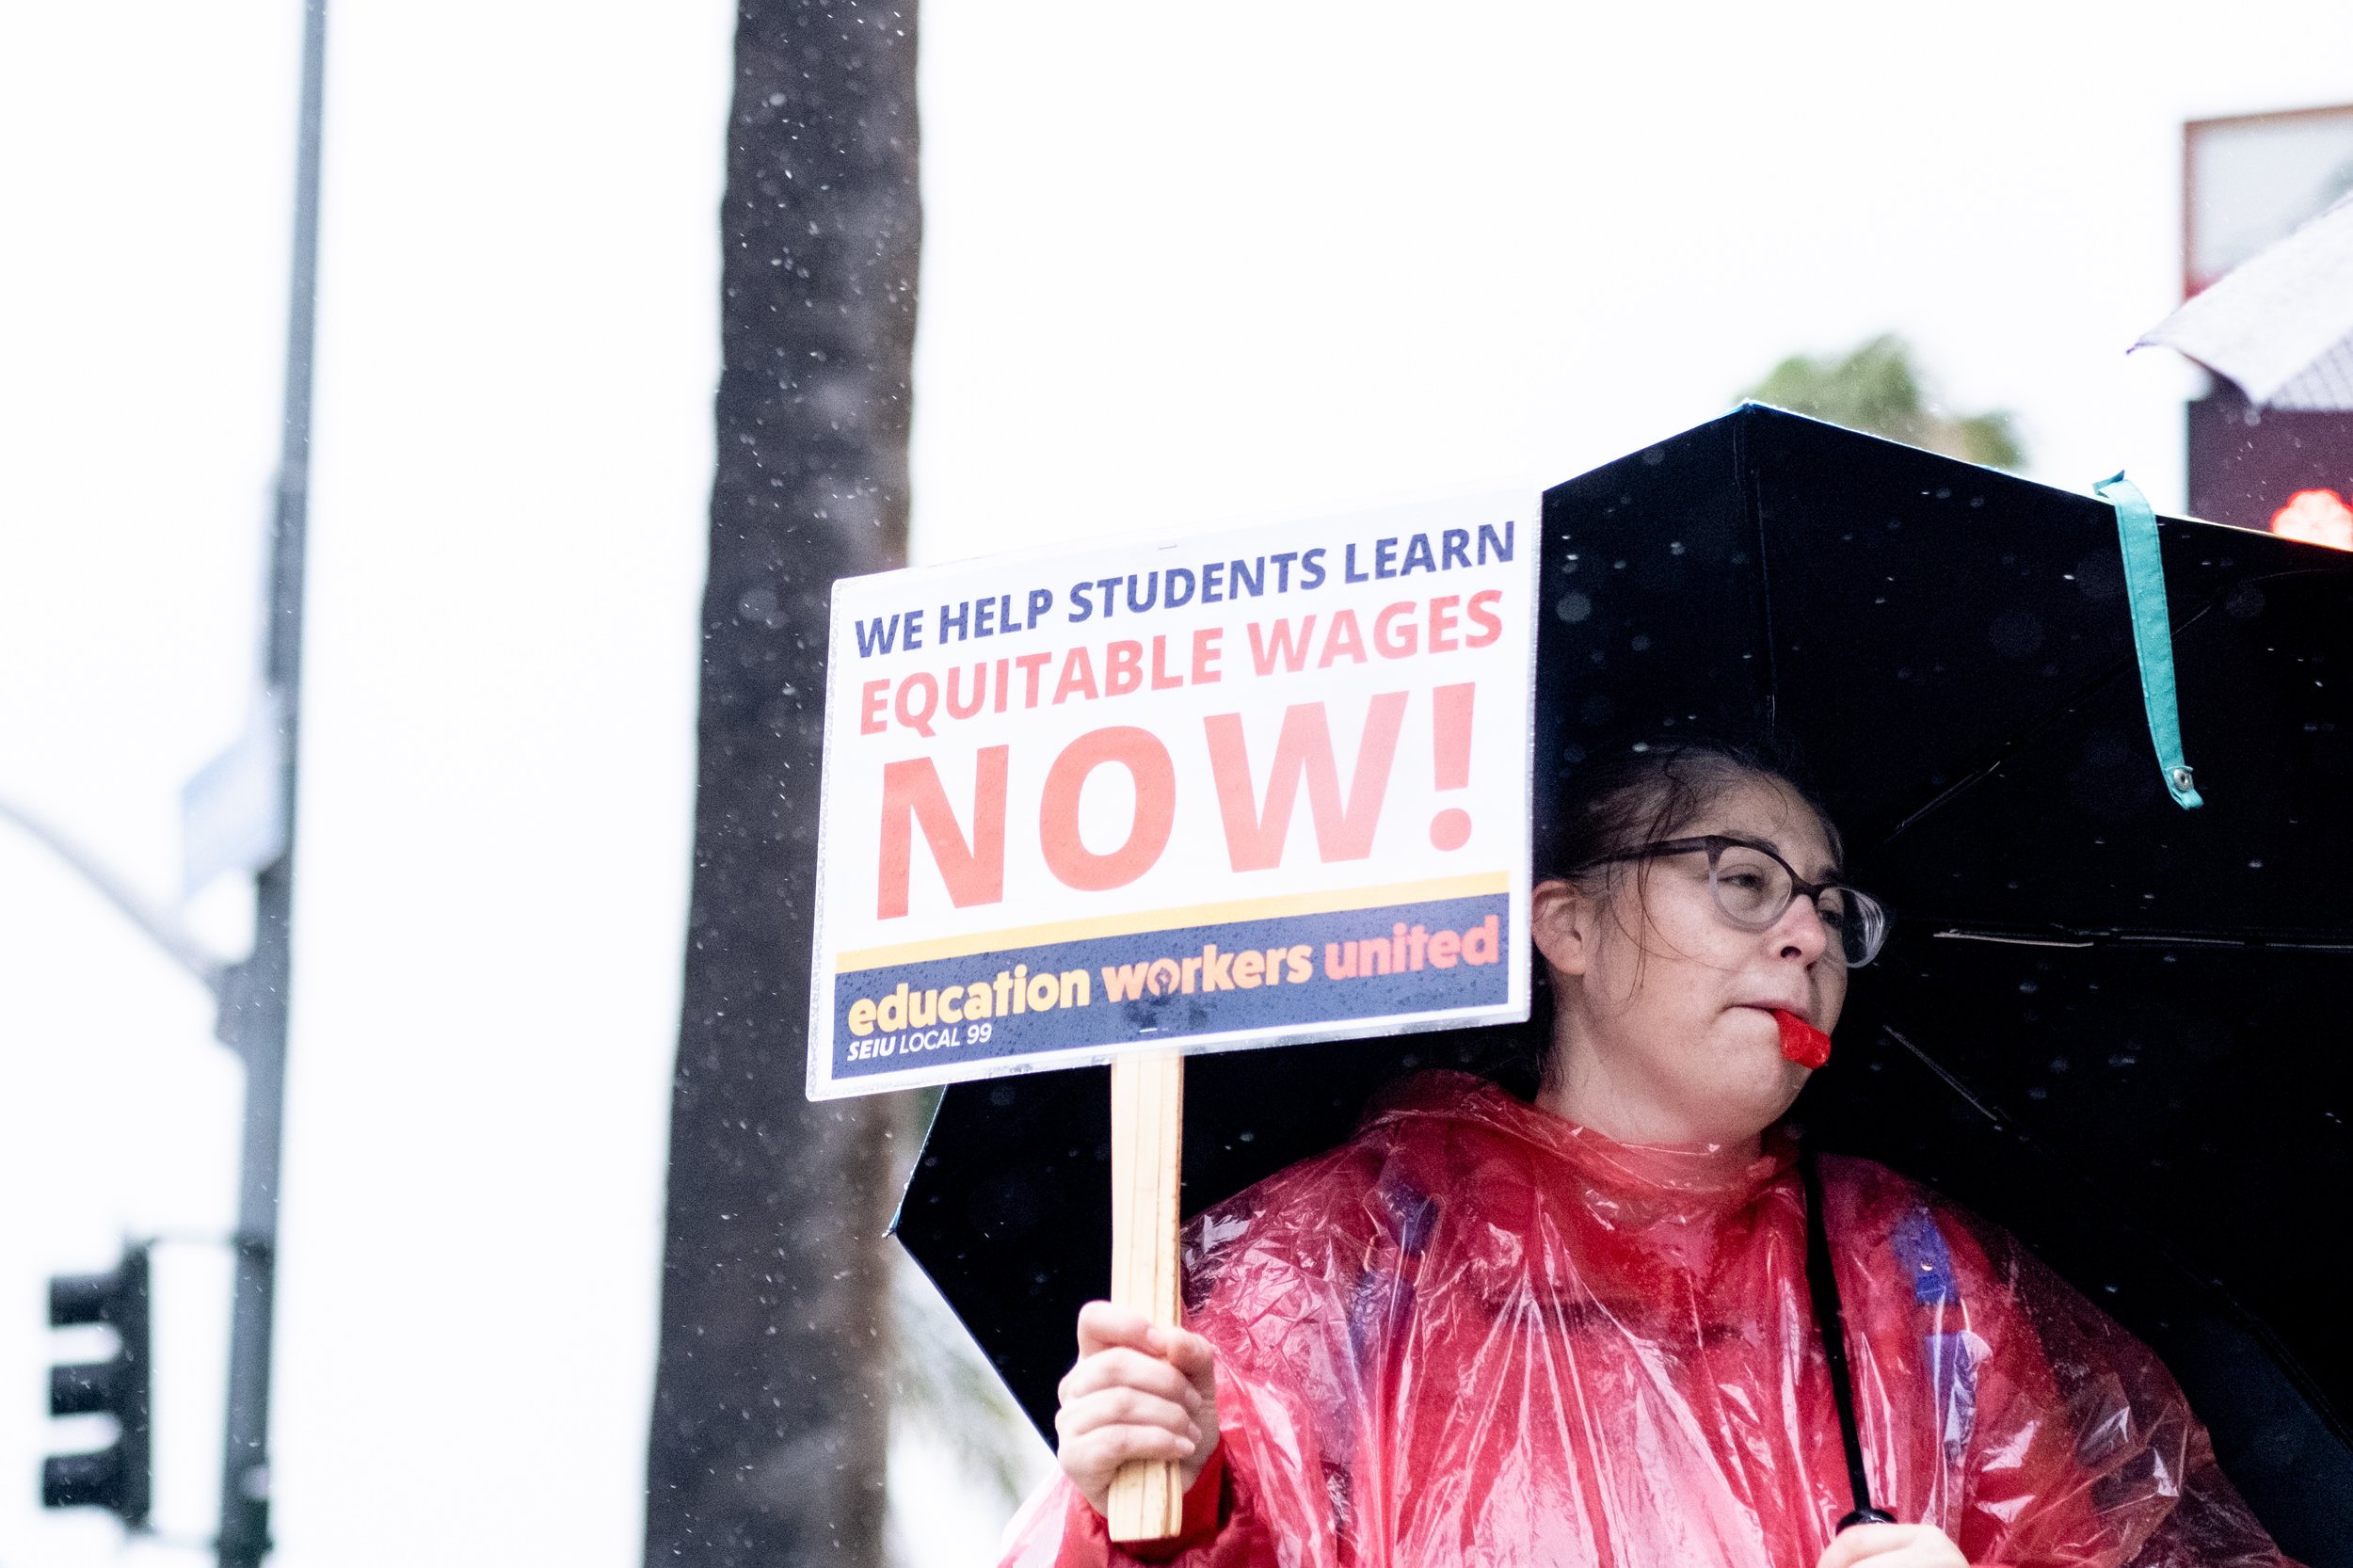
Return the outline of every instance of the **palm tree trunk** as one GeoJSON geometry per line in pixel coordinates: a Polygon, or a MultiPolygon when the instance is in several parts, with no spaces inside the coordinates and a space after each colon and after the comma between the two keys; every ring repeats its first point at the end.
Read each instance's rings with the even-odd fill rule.
{"type": "Polygon", "coordinates": [[[817,1563],[870,1568],[881,1561],[890,1315],[885,1244],[898,1108],[889,1098],[808,1103],[802,1093],[829,587],[836,578],[904,564],[907,498],[906,450],[920,222],[913,1],[741,0],[724,216],[724,350],[704,621],[696,856],[674,1098],[659,1362],[648,1447],[648,1568],[817,1563]]]}

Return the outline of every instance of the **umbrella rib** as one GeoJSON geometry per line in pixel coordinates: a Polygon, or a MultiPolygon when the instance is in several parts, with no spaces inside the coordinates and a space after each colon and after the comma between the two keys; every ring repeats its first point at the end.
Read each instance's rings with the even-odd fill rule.
{"type": "Polygon", "coordinates": [[[1769,567],[1763,506],[1753,468],[1749,461],[1748,420],[1737,422],[1733,429],[1734,463],[1756,563],[1756,600],[1765,665],[1763,673],[1766,732],[1778,732],[1778,675],[1769,567]]]}
{"type": "Polygon", "coordinates": [[[1948,927],[1931,934],[1934,938],[1966,940],[2010,945],[2073,950],[2089,949],[2099,944],[2089,937],[2033,936],[2006,933],[1948,927]]]}
{"type": "MultiPolygon", "coordinates": [[[[1902,818],[1879,841],[1882,846],[1891,843],[1939,809],[1997,773],[2007,761],[2048,730],[2060,724],[2117,682],[2127,671],[2137,672],[2137,655],[2129,651],[2103,668],[2037,722],[2012,733],[1984,762],[1943,789],[1902,818]]],[[[2211,599],[2172,626],[2171,631],[2176,637],[2213,611],[2219,600],[2211,599]]]]}
{"type": "Polygon", "coordinates": [[[2129,654],[2108,665],[2043,717],[2000,744],[1988,760],[1941,790],[1907,814],[1878,841],[1883,846],[1892,843],[1929,816],[1997,773],[2007,761],[2047,730],[2056,727],[2116,681],[2128,667],[2137,667],[2136,660],[2129,654]]]}
{"type": "Polygon", "coordinates": [[[2353,938],[2258,932],[2233,933],[2130,928],[2084,928],[2054,926],[2026,929],[2007,929],[1950,924],[1932,933],[1934,938],[2072,950],[2111,946],[2163,947],[2198,947],[2328,953],[2353,952],[2353,938]]]}
{"type": "Polygon", "coordinates": [[[2009,1124],[2003,1115],[1981,1099],[1955,1076],[1902,1033],[1890,1026],[1881,1024],[1881,1032],[1912,1055],[1932,1074],[1984,1117],[1998,1130],[2006,1129],[2009,1124]]]}
{"type": "Polygon", "coordinates": [[[2149,1225],[2031,1130],[2027,1123],[2009,1117],[1977,1095],[1957,1077],[1897,1029],[1882,1022],[1880,1029],[1989,1122],[1995,1131],[2014,1133],[2022,1144],[2073,1184],[2086,1200],[2134,1235],[2197,1288],[2226,1308],[2239,1329],[2258,1340],[2272,1356],[2314,1414],[2339,1440],[2353,1447],[2353,1432],[2318,1380],[2263,1316],[2249,1308],[2221,1278],[2193,1259],[2172,1237],[2149,1225]]]}
{"type": "MultiPolygon", "coordinates": [[[[2137,655],[2128,652],[2099,672],[2049,712],[2042,720],[2013,735],[1987,761],[1943,789],[1903,817],[1877,842],[1889,844],[1959,795],[1991,776],[2016,753],[2051,728],[2059,724],[2137,665],[2137,655]]],[[[2305,568],[2293,568],[2235,579],[2228,590],[2299,578],[2336,575],[2305,568]]],[[[2176,638],[2215,611],[2228,593],[2211,594],[2200,606],[2172,624],[2170,631],[2176,638]]]]}

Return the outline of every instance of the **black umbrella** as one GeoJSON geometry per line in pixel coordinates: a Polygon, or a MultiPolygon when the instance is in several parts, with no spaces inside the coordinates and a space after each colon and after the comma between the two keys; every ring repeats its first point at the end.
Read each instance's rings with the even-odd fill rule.
{"type": "MultiPolygon", "coordinates": [[[[2353,556],[2207,523],[2161,522],[2183,728],[2203,808],[2176,805],[2153,752],[2111,505],[1753,405],[1546,492],[1538,712],[1539,773],[1573,770],[1592,749],[1634,732],[1772,730],[1799,744],[1846,834],[1856,881],[1883,894],[1898,921],[1887,952],[1854,984],[1837,1056],[1799,1107],[1817,1142],[1882,1160],[1998,1221],[2166,1357],[2213,1432],[2222,1464],[2284,1547],[2316,1565],[2353,1561],[2353,1271],[2337,1208],[2353,1194],[2353,1052],[2345,1018],[2353,952],[2353,556]]],[[[1105,1291],[1109,1269],[1107,1074],[1098,1068],[956,1086],[945,1095],[896,1228],[1044,1432],[1080,1304],[1105,1291]]],[[[1369,1091],[1408,1066],[1505,1060],[1513,1042],[1490,1030],[1204,1057],[1189,1064],[1184,1197],[1189,1214],[1348,1134],[1369,1091]]]]}

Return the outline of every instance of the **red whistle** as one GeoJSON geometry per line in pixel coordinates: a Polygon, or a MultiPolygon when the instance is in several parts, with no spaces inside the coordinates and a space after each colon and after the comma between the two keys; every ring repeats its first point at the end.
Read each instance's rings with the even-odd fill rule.
{"type": "Polygon", "coordinates": [[[1781,1051],[1785,1058],[1812,1070],[1821,1068],[1830,1058],[1832,1043],[1830,1035],[1785,1010],[1774,1009],[1773,1015],[1779,1028],[1781,1051]]]}

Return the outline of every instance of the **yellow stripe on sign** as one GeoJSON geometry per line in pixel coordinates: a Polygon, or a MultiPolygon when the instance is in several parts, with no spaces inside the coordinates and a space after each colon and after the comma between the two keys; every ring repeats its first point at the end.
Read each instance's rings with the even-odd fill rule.
{"type": "Polygon", "coordinates": [[[1510,873],[1495,872],[1411,883],[1281,896],[1063,921],[840,952],[835,959],[836,972],[844,973],[917,962],[1055,944],[1069,941],[1289,916],[1320,914],[1509,892],[1510,873]]]}

